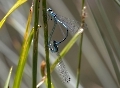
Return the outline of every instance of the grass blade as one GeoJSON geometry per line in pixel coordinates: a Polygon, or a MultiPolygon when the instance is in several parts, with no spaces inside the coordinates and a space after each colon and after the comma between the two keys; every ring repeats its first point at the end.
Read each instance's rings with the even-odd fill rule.
{"type": "Polygon", "coordinates": [[[26,31],[24,35],[24,41],[25,39],[25,42],[28,37],[30,26],[31,21],[33,12],[33,2],[32,5],[30,8],[30,9],[27,22],[26,27],[26,31]]]}
{"type": "MultiPolygon", "coordinates": [[[[100,0],[99,0],[96,2],[100,11],[106,25],[107,29],[108,32],[110,36],[112,41],[113,41],[113,47],[116,49],[117,53],[116,51],[116,56],[118,56],[118,60],[120,60],[120,46],[117,38],[113,30],[112,25],[111,25],[106,13],[100,0]]],[[[114,58],[115,58],[113,54],[112,53],[112,49],[111,51],[110,45],[107,39],[104,39],[104,37],[102,38],[106,41],[104,41],[106,45],[106,47],[111,58],[111,63],[112,61],[113,65],[118,81],[119,85],[120,83],[120,74],[119,69],[116,62],[114,58]]]]}
{"type": "Polygon", "coordinates": [[[9,15],[14,11],[21,5],[27,1],[28,0],[18,0],[8,12],[5,16],[0,22],[0,28],[1,28],[9,15]]]}
{"type": "MultiPolygon", "coordinates": [[[[101,26],[100,28],[99,22],[98,22],[94,13],[93,10],[92,11],[90,4],[89,6],[93,15],[95,21],[98,27],[102,38],[104,42],[106,47],[111,60],[113,67],[115,71],[115,73],[117,77],[119,84],[120,82],[120,78],[119,73],[120,75],[119,68],[118,69],[117,64],[114,58],[115,58],[112,52],[110,44],[108,41],[108,40],[105,35],[107,34],[103,34],[105,33],[101,31],[103,30],[100,30],[101,26]]],[[[119,85],[118,84],[118,86],[119,86],[119,85]]]]}
{"type": "Polygon", "coordinates": [[[79,55],[78,62],[77,75],[77,79],[76,88],[80,87],[79,86],[80,78],[80,72],[81,62],[82,50],[82,43],[83,37],[83,33],[81,33],[80,40],[79,55]]]}
{"type": "Polygon", "coordinates": [[[33,38],[34,28],[32,29],[28,37],[29,29],[30,25],[32,16],[32,11],[33,7],[31,5],[30,12],[28,18],[27,24],[26,27],[26,31],[24,37],[22,48],[19,60],[18,64],[17,69],[14,80],[13,88],[19,88],[20,86],[20,81],[21,81],[24,68],[27,58],[28,53],[31,43],[31,42],[33,38]]]}
{"type": "Polygon", "coordinates": [[[17,69],[14,80],[13,88],[20,88],[20,80],[21,82],[23,72],[27,58],[29,49],[33,38],[34,29],[32,29],[28,38],[23,44],[20,56],[18,65],[17,69]]]}
{"type": "Polygon", "coordinates": [[[5,84],[4,88],[8,88],[11,75],[13,67],[10,68],[12,69],[10,69],[8,77],[5,84]]]}
{"type": "Polygon", "coordinates": [[[50,68],[49,55],[48,41],[48,30],[47,17],[47,11],[46,4],[46,0],[42,0],[42,7],[43,15],[44,29],[44,38],[45,48],[46,58],[47,72],[47,79],[48,87],[46,88],[51,88],[51,81],[50,68]]]}
{"type": "Polygon", "coordinates": [[[120,1],[119,0],[115,0],[115,1],[120,7],[120,1]]]}
{"type": "Polygon", "coordinates": [[[33,62],[32,75],[32,88],[36,88],[37,82],[37,63],[38,49],[38,39],[39,31],[38,27],[39,15],[39,10],[40,0],[35,0],[35,5],[34,12],[35,10],[34,23],[34,32],[33,45],[33,62]]]}
{"type": "Polygon", "coordinates": [[[85,2],[85,0],[82,0],[82,10],[83,10],[85,2]]]}
{"type": "MultiPolygon", "coordinates": [[[[80,42],[79,53],[78,62],[77,75],[77,79],[76,88],[80,87],[79,86],[80,80],[80,70],[81,64],[82,50],[82,44],[83,38],[83,34],[82,32],[80,38],[80,42]]],[[[85,6],[85,0],[82,0],[82,4],[81,17],[81,27],[84,28],[85,18],[86,15],[85,10],[86,9],[85,6]]]]}
{"type": "Polygon", "coordinates": [[[113,46],[116,50],[116,57],[117,55],[119,62],[120,60],[120,45],[116,36],[115,32],[112,30],[114,30],[113,27],[110,22],[106,13],[104,9],[101,1],[100,0],[96,0],[98,1],[96,2],[99,10],[103,19],[105,23],[107,28],[105,29],[108,31],[108,35],[109,34],[113,44],[113,46]]]}

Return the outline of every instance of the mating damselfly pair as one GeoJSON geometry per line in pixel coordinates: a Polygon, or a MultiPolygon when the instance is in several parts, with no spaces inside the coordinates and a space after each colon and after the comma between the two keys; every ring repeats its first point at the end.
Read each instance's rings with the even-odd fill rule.
{"type": "MultiPolygon", "coordinates": [[[[80,28],[79,22],[72,20],[71,20],[68,18],[58,15],[56,13],[55,14],[51,8],[48,8],[47,11],[48,17],[48,21],[51,20],[53,21],[53,26],[49,36],[48,44],[50,45],[48,45],[51,52],[56,53],[58,53],[59,50],[58,45],[65,41],[68,36],[68,31],[74,32],[74,33],[78,31],[80,28]],[[61,41],[57,41],[52,39],[52,37],[56,28],[57,24],[59,27],[59,28],[61,31],[64,37],[61,41]],[[65,28],[65,32],[67,33],[64,33],[61,27],[62,26],[65,28]]],[[[63,61],[60,61],[57,66],[58,68],[58,69],[60,76],[61,77],[63,82],[69,83],[71,79],[67,70],[66,69],[65,65],[64,65],[63,61]]]]}

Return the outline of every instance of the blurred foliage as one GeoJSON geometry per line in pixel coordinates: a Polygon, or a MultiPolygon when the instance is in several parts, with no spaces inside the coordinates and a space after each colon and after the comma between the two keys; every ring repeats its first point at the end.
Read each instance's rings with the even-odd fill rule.
{"type": "Polygon", "coordinates": [[[26,2],[28,0],[18,0],[8,12],[3,18],[0,22],[0,29],[2,27],[8,16],[20,6],[26,2]]]}

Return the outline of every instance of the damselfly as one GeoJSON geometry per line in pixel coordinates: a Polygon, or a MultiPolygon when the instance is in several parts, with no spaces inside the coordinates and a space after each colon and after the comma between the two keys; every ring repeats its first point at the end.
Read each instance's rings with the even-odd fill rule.
{"type": "MultiPolygon", "coordinates": [[[[69,28],[67,23],[70,23],[66,21],[69,19],[66,20],[60,17],[59,15],[59,17],[52,11],[53,10],[49,8],[48,10],[47,8],[48,15],[48,19],[53,19],[54,23],[52,30],[49,37],[49,42],[48,40],[49,45],[48,45],[50,50],[52,50],[50,51],[56,53],[57,52],[58,54],[58,45],[64,41],[65,41],[66,38],[67,38],[68,34],[68,30],[69,28]],[[65,27],[66,31],[66,34],[63,33],[65,37],[65,38],[64,38],[60,41],[53,40],[51,39],[54,32],[57,24],[59,24],[57,25],[61,24],[65,27]]],[[[66,68],[62,60],[58,63],[57,67],[61,78],[62,78],[63,82],[64,82],[68,83],[70,80],[71,79],[67,70],[66,69],[66,68]]]]}
{"type": "MultiPolygon", "coordinates": [[[[56,13],[55,14],[51,8],[48,8],[47,11],[48,15],[48,19],[53,19],[54,23],[52,30],[50,34],[49,41],[49,47],[52,52],[57,52],[58,50],[58,45],[64,41],[65,41],[65,40],[68,36],[68,30],[74,33],[76,33],[80,28],[79,22],[74,20],[72,20],[68,18],[58,15],[56,13]],[[61,24],[65,27],[66,31],[66,33],[65,38],[60,41],[54,41],[56,40],[51,41],[52,36],[55,30],[57,23],[58,25],[61,24]]],[[[87,27],[85,23],[84,26],[85,24],[84,29],[87,29],[87,27]]]]}

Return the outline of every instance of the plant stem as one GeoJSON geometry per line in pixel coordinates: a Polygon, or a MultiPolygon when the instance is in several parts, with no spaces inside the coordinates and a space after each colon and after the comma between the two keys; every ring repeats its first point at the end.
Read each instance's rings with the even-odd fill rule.
{"type": "Polygon", "coordinates": [[[83,9],[85,4],[85,0],[82,0],[82,11],[83,9]]]}
{"type": "Polygon", "coordinates": [[[50,68],[49,58],[49,54],[48,41],[48,30],[47,17],[47,13],[46,4],[46,0],[42,0],[42,7],[43,15],[44,29],[44,39],[45,47],[46,59],[47,73],[47,78],[48,88],[51,88],[51,81],[50,68]]]}
{"type": "Polygon", "coordinates": [[[78,64],[77,73],[77,81],[76,88],[80,87],[79,86],[80,78],[80,72],[81,62],[82,50],[82,43],[83,37],[83,33],[81,33],[80,43],[80,47],[79,51],[80,49],[79,54],[78,64]]]}
{"type": "MultiPolygon", "coordinates": [[[[80,37],[80,42],[79,55],[78,62],[77,75],[77,81],[76,88],[80,87],[79,86],[80,80],[80,70],[81,64],[82,50],[82,46],[83,36],[83,32],[80,37]]],[[[81,17],[81,28],[84,28],[85,18],[85,10],[84,12],[85,8],[84,10],[85,0],[82,0],[82,4],[81,17]]]]}
{"type": "Polygon", "coordinates": [[[33,46],[33,62],[32,75],[32,88],[36,88],[37,80],[37,62],[38,48],[38,39],[39,31],[38,27],[39,15],[39,8],[40,0],[35,0],[35,9],[34,7],[35,12],[34,23],[34,33],[33,46]]]}

